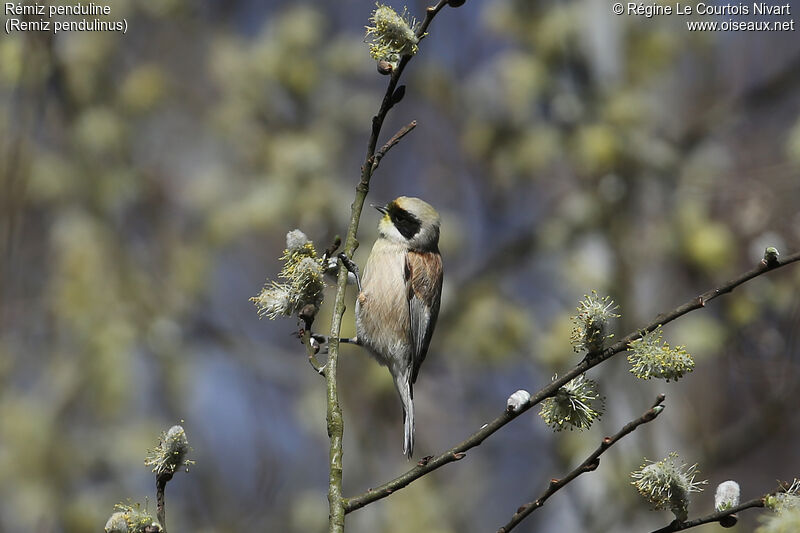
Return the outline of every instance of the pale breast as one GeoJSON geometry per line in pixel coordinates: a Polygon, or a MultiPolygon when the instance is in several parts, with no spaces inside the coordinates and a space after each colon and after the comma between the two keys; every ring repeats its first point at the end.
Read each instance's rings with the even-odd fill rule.
{"type": "Polygon", "coordinates": [[[405,359],[410,345],[408,334],[409,314],[405,276],[405,247],[379,238],[375,244],[367,262],[362,279],[362,291],[358,297],[356,305],[356,325],[359,341],[367,347],[381,364],[397,364],[401,362],[396,359],[405,359]]]}

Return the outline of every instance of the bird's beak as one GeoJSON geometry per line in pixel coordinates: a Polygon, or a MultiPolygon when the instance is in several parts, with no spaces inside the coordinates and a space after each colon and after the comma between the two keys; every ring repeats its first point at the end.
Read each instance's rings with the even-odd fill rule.
{"type": "Polygon", "coordinates": [[[388,211],[387,211],[386,207],[374,204],[370,204],[370,206],[374,208],[383,214],[387,214],[388,211]]]}

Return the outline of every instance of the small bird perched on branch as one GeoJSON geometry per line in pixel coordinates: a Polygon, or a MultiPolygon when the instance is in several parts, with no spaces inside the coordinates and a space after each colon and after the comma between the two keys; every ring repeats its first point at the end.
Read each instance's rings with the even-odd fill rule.
{"type": "Polygon", "coordinates": [[[442,259],[438,248],[440,217],[434,208],[421,199],[401,196],[385,206],[373,206],[384,215],[378,223],[379,235],[367,261],[356,305],[357,343],[365,346],[379,363],[388,367],[403,405],[404,415],[404,454],[410,459],[414,445],[414,421],[413,386],[426,356],[439,312],[443,277],[442,259]]]}

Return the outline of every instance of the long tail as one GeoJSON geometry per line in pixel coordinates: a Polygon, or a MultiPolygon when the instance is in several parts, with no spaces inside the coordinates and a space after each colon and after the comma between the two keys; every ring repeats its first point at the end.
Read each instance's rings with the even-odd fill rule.
{"type": "Polygon", "coordinates": [[[413,394],[413,390],[412,386],[408,380],[402,376],[399,376],[395,383],[403,405],[404,419],[404,439],[403,452],[409,459],[412,457],[414,445],[414,417],[413,394]]]}

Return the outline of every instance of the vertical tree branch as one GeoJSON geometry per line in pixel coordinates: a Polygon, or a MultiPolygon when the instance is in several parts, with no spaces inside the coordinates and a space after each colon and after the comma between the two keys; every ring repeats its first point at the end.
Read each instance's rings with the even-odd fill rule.
{"type": "MultiPolygon", "coordinates": [[[[345,311],[345,293],[347,284],[348,272],[344,266],[340,265],[329,340],[329,353],[325,369],[327,402],[327,428],[330,442],[329,459],[329,533],[340,533],[344,532],[345,502],[342,493],[342,457],[343,419],[337,391],[337,370],[339,350],[339,340],[343,315],[345,311]]],[[[372,126],[365,159],[361,169],[361,177],[356,189],[354,202],[351,206],[351,216],[343,251],[348,257],[352,256],[358,246],[357,235],[360,219],[372,175],[375,168],[375,154],[379,136],[386,116],[396,102],[395,91],[399,80],[411,56],[405,54],[393,71],[378,113],[372,118],[372,126]]],[[[447,0],[440,0],[436,5],[427,9],[425,18],[416,31],[418,37],[423,37],[430,23],[437,13],[447,4],[447,0]]]]}
{"type": "Polygon", "coordinates": [[[172,476],[159,475],[160,476],[156,476],[156,490],[157,512],[157,519],[162,528],[161,531],[163,533],[167,532],[165,520],[165,488],[167,483],[172,476]]]}

